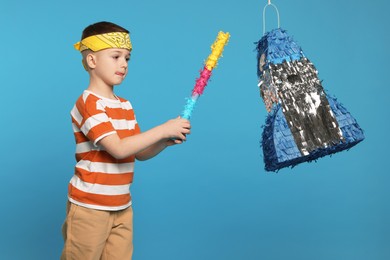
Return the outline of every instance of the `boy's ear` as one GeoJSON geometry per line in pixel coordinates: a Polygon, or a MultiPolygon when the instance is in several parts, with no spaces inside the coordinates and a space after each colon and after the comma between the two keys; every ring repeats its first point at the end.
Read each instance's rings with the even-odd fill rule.
{"type": "Polygon", "coordinates": [[[94,69],[96,66],[96,58],[94,54],[93,53],[89,53],[86,57],[85,61],[86,61],[87,64],[86,64],[90,69],[94,69]]]}

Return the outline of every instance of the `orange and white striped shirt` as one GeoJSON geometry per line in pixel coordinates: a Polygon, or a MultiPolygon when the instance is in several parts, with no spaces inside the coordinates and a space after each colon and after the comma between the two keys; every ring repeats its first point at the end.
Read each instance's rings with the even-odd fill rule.
{"type": "Polygon", "coordinates": [[[74,176],[70,180],[68,191],[68,196],[70,201],[78,205],[94,209],[105,210],[120,210],[126,208],[131,205],[130,185],[133,179],[135,155],[122,159],[115,159],[98,144],[99,140],[109,135],[117,133],[121,139],[122,138],[138,134],[140,130],[136,120],[132,106],[129,101],[119,97],[115,100],[102,97],[87,90],[78,98],[71,112],[72,122],[76,145],[76,163],[74,176]]]}

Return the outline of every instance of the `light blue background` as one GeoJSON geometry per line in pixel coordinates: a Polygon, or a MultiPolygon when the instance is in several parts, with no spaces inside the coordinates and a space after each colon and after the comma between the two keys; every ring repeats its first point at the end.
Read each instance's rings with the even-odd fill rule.
{"type": "MultiPolygon", "coordinates": [[[[58,259],[62,248],[61,226],[64,220],[67,184],[72,175],[74,164],[74,143],[69,114],[74,102],[88,84],[87,74],[82,68],[80,54],[71,47],[80,37],[84,26],[103,20],[115,22],[129,29],[134,47],[127,80],[116,89],[117,94],[131,100],[142,128],[146,130],[180,114],[213,42],[219,30],[231,32],[231,39],[192,117],[192,133],[184,145],[172,147],[150,161],[137,163],[132,193],[134,201],[135,260],[165,259],[278,260],[343,260],[390,259],[390,174],[388,169],[389,157],[389,57],[390,35],[389,2],[383,0],[311,1],[307,0],[273,1],[279,8],[282,27],[291,34],[317,68],[326,90],[344,104],[365,131],[366,140],[349,151],[274,173],[265,173],[259,141],[266,114],[257,86],[255,42],[262,36],[262,10],[267,1],[244,0],[152,1],[24,1],[2,0],[0,7],[1,49],[0,71],[1,79],[1,175],[0,259],[58,259]]],[[[267,30],[276,26],[276,15],[270,8],[267,12],[267,30]]]]}

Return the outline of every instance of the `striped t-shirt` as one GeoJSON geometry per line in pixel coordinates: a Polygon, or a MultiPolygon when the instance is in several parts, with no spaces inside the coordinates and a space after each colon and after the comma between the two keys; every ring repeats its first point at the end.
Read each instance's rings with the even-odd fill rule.
{"type": "Polygon", "coordinates": [[[78,205],[94,209],[105,210],[120,210],[126,208],[131,205],[130,184],[132,183],[135,157],[134,155],[124,159],[115,159],[98,144],[98,141],[107,136],[116,133],[121,138],[127,137],[140,133],[140,129],[138,125],[130,102],[119,97],[115,100],[102,97],[86,90],[78,99],[71,112],[72,122],[76,145],[76,161],[75,172],[69,184],[68,195],[70,201],[78,205]]]}

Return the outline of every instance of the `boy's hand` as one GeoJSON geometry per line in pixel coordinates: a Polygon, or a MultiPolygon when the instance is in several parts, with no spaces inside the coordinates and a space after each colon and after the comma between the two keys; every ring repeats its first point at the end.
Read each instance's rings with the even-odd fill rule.
{"type": "Polygon", "coordinates": [[[178,118],[172,119],[161,125],[160,125],[162,132],[164,138],[168,139],[167,144],[168,145],[179,144],[186,140],[186,135],[190,134],[190,130],[191,126],[189,121],[186,119],[180,118],[180,115],[178,118]]]}

